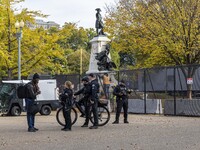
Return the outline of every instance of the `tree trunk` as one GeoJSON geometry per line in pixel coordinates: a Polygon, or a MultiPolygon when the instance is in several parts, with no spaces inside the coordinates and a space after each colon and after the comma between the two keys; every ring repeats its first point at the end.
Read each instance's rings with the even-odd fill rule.
{"type": "Polygon", "coordinates": [[[184,67],[180,66],[182,67],[179,69],[181,69],[186,80],[185,79],[187,86],[187,96],[189,100],[192,100],[192,84],[187,84],[187,79],[189,78],[193,78],[194,75],[196,70],[197,70],[197,67],[196,66],[192,66],[184,67]]]}
{"type": "Polygon", "coordinates": [[[187,84],[187,97],[190,99],[188,100],[192,100],[192,84],[187,84]]]}
{"type": "Polygon", "coordinates": [[[11,80],[12,78],[12,70],[10,69],[8,69],[8,79],[11,80]]]}

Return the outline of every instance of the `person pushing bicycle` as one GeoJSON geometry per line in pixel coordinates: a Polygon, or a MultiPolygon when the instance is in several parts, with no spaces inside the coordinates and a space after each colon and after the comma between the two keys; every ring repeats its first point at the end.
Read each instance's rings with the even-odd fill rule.
{"type": "Polygon", "coordinates": [[[82,88],[78,91],[74,93],[74,97],[75,96],[82,94],[83,94],[83,97],[78,101],[78,105],[76,105],[80,111],[82,113],[80,117],[84,117],[84,116],[86,117],[85,122],[81,127],[88,127],[89,119],[89,112],[90,108],[89,110],[90,105],[89,107],[90,94],[90,90],[91,88],[89,84],[89,78],[86,76],[81,79],[83,80],[81,80],[84,86],[83,88],[82,88]],[[83,104],[85,108],[85,113],[84,111],[81,107],[83,104]]]}

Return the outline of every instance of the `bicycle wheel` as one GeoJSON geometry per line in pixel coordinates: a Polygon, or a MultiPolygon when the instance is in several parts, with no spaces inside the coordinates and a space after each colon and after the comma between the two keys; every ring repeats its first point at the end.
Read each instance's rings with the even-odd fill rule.
{"type": "MultiPolygon", "coordinates": [[[[56,114],[56,119],[58,123],[62,126],[65,126],[65,121],[63,113],[63,107],[59,108],[56,114]]],[[[76,111],[75,108],[72,108],[71,110],[71,114],[72,126],[77,120],[77,118],[78,116],[76,111]]]]}
{"type": "MultiPolygon", "coordinates": [[[[97,107],[98,117],[98,126],[103,126],[107,124],[110,119],[110,113],[106,107],[104,106],[99,106],[97,107]]],[[[90,120],[94,125],[94,119],[92,111],[90,111],[90,120]]]]}

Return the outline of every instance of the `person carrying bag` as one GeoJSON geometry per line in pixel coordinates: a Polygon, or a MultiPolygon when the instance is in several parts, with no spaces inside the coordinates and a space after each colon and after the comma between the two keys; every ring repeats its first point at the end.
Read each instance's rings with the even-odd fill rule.
{"type": "Polygon", "coordinates": [[[25,101],[27,113],[28,132],[34,132],[38,131],[38,129],[34,127],[35,119],[35,115],[39,110],[37,103],[35,101],[37,95],[41,93],[38,86],[39,80],[40,78],[38,74],[36,72],[33,76],[33,77],[32,81],[26,84],[26,96],[25,101]]]}

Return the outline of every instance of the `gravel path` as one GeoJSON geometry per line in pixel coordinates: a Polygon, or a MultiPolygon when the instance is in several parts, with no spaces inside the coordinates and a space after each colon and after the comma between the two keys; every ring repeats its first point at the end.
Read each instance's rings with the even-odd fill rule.
{"type": "Polygon", "coordinates": [[[152,115],[137,115],[129,114],[129,124],[123,124],[123,119],[121,115],[120,124],[114,125],[112,123],[114,120],[114,114],[111,115],[111,120],[107,125],[96,130],[92,130],[87,128],[82,128],[80,127],[84,121],[82,118],[79,118],[77,123],[73,126],[72,131],[67,132],[61,131],[61,126],[56,122],[55,115],[55,111],[49,116],[36,116],[36,127],[39,128],[39,131],[35,133],[31,133],[27,132],[26,116],[24,115],[16,117],[0,117],[0,150],[70,150],[200,150],[200,118],[188,117],[175,117],[152,115]]]}

